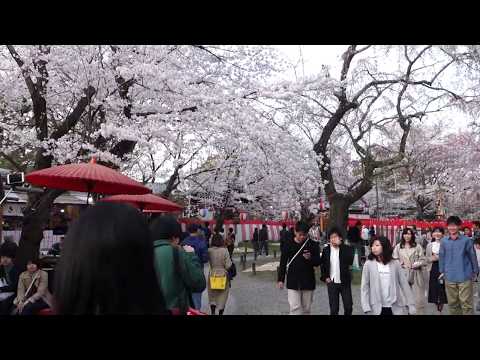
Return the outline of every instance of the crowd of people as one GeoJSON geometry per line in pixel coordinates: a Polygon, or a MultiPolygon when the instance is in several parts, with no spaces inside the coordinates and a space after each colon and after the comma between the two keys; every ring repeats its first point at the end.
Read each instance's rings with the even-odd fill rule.
{"type": "MultiPolygon", "coordinates": [[[[232,259],[235,242],[234,228],[228,229],[226,235],[220,227],[211,232],[208,225],[188,224],[186,233],[174,217],[166,215],[157,217],[149,223],[139,211],[127,205],[104,202],[85,210],[55,249],[55,254],[62,253],[55,268],[54,291],[49,290],[49,277],[38,258],[28,259],[25,269],[20,269],[14,264],[18,245],[8,240],[0,248],[0,314],[32,315],[47,310],[55,314],[163,314],[182,315],[202,310],[202,296],[206,290],[211,314],[224,314],[232,281],[236,275],[236,268],[232,259]]],[[[363,313],[378,315],[425,314],[426,302],[434,303],[440,313],[447,304],[450,314],[474,314],[473,282],[478,279],[480,255],[480,223],[475,222],[473,232],[461,227],[462,223],[457,216],[447,218],[447,228],[433,227],[428,237],[423,237],[412,227],[404,228],[397,244],[367,228],[368,235],[364,234],[360,223],[348,231],[334,227],[326,233],[327,244],[323,246],[308,224],[300,221],[290,230],[285,223],[280,233],[281,253],[277,285],[281,289],[286,288],[290,314],[310,314],[316,286],[315,268],[320,267],[320,280],[326,283],[331,316],[339,314],[341,297],[345,316],[353,313],[352,280],[352,266],[356,252],[362,251],[354,239],[369,237],[368,254],[363,265],[360,290],[360,300],[363,313]]],[[[265,225],[255,230],[252,241],[255,251],[268,253],[268,233],[265,225]]],[[[480,299],[476,309],[480,311],[480,299]]]]}
{"type": "Polygon", "coordinates": [[[59,248],[61,254],[55,269],[55,284],[53,294],[48,290],[48,276],[38,258],[29,260],[23,273],[15,266],[16,244],[8,242],[1,245],[0,284],[0,314],[32,315],[48,308],[52,314],[163,314],[182,315],[201,310],[202,293],[207,289],[211,314],[223,315],[231,283],[237,272],[232,260],[233,228],[225,237],[219,228],[212,235],[207,226],[188,225],[188,234],[183,233],[180,223],[173,217],[166,215],[158,217],[149,224],[142,214],[129,205],[104,202],[89,208],[83,212],[77,221],[73,223],[59,248]],[[208,262],[210,268],[206,278],[204,268],[208,262]]]}
{"type": "MultiPolygon", "coordinates": [[[[480,223],[475,221],[473,232],[468,232],[465,227],[460,233],[462,221],[456,216],[452,216],[447,219],[447,229],[435,226],[426,242],[422,245],[418,242],[416,228],[404,228],[400,240],[394,247],[386,236],[377,236],[373,229],[368,229],[369,245],[369,252],[362,270],[360,298],[362,310],[365,314],[388,315],[424,314],[427,301],[436,305],[438,311],[442,312],[444,304],[448,304],[450,315],[474,315],[474,303],[473,282],[478,281],[480,262],[480,223]]],[[[339,314],[339,301],[341,296],[345,315],[351,315],[353,307],[351,286],[352,276],[351,270],[356,249],[360,255],[361,223],[357,223],[354,228],[349,229],[346,239],[340,229],[333,227],[327,234],[328,244],[323,248],[308,236],[309,228],[306,223],[298,222],[295,228],[295,236],[287,239],[283,245],[278,276],[278,285],[280,289],[287,288],[287,295],[291,314],[310,314],[315,286],[315,267],[320,266],[321,280],[326,283],[331,316],[339,314]]],[[[477,304],[477,311],[480,311],[480,299],[477,304]]]]}
{"type": "Polygon", "coordinates": [[[17,249],[17,245],[12,242],[5,242],[0,249],[0,315],[12,314],[27,315],[35,314],[39,311],[50,307],[52,299],[48,287],[48,276],[46,272],[41,269],[41,264],[38,259],[29,259],[26,266],[26,271],[21,272],[14,263],[17,249]]]}

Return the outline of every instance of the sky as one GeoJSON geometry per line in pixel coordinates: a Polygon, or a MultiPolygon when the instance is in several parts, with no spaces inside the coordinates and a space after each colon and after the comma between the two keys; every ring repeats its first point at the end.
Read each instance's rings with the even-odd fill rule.
{"type": "MultiPolygon", "coordinates": [[[[341,54],[347,49],[348,45],[275,45],[275,47],[289,59],[294,64],[298,64],[296,71],[298,76],[307,75],[312,75],[318,73],[321,69],[321,65],[326,65],[330,66],[330,73],[337,78],[341,68],[341,54]],[[303,55],[303,65],[299,60],[301,55],[303,55]]],[[[451,111],[440,114],[440,116],[450,126],[447,132],[456,132],[459,130],[466,130],[471,119],[464,114],[458,111],[451,111]]],[[[289,74],[292,80],[295,79],[295,71],[292,69],[289,74]]],[[[430,119],[439,119],[431,116],[430,119]]]]}
{"type": "MultiPolygon", "coordinates": [[[[277,45],[276,47],[290,59],[293,63],[297,63],[301,55],[303,55],[304,60],[303,64],[305,75],[317,73],[321,68],[321,64],[330,65],[331,67],[332,73],[339,73],[340,71],[341,56],[347,47],[346,45],[277,45]]],[[[299,67],[298,71],[302,71],[302,66],[299,62],[299,67]]],[[[294,76],[293,70],[291,75],[294,76]]]]}

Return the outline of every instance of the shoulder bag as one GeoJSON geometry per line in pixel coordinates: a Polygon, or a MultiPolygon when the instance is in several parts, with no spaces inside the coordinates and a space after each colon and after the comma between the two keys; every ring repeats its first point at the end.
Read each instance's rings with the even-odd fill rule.
{"type": "Polygon", "coordinates": [[[220,275],[216,274],[214,270],[212,268],[210,271],[210,288],[213,290],[225,290],[226,288],[227,276],[224,274],[220,275]]]}
{"type": "Polygon", "coordinates": [[[310,238],[307,238],[303,244],[297,252],[290,260],[287,264],[285,274],[286,276],[288,273],[288,269],[297,256],[298,256],[305,246],[310,238]]]}

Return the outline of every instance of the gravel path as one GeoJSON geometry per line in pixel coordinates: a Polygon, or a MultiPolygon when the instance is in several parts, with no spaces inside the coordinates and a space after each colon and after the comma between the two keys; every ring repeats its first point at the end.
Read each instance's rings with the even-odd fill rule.
{"type": "MultiPolygon", "coordinates": [[[[237,275],[232,283],[225,311],[225,315],[288,315],[289,309],[286,290],[281,290],[276,288],[276,272],[269,271],[258,272],[254,276],[252,272],[242,272],[242,266],[238,258],[234,258],[237,268],[237,275]]],[[[312,306],[312,314],[317,315],[329,315],[329,310],[327,288],[321,281],[314,292],[314,298],[312,306]]],[[[363,314],[360,303],[360,285],[353,284],[352,287],[353,303],[353,315],[359,315],[363,314]]],[[[448,309],[446,305],[441,314],[438,312],[433,304],[427,304],[426,313],[430,315],[448,315],[448,309]]],[[[270,262],[279,261],[279,258],[260,256],[256,263],[257,268],[261,265],[270,262]]],[[[209,308],[207,291],[203,293],[202,306],[202,311],[210,313],[209,308]]],[[[254,257],[247,256],[247,268],[251,268],[251,263],[254,257]]],[[[343,314],[343,307],[341,303],[340,308],[340,314],[343,314]]],[[[208,276],[208,265],[205,269],[206,276],[208,276]]],[[[474,298],[475,303],[479,300],[478,296],[474,298]]],[[[478,282],[474,288],[478,290],[478,282]]]]}

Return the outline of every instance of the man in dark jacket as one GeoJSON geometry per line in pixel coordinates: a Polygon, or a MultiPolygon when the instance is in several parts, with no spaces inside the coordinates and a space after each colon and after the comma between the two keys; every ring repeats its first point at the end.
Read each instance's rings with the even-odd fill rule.
{"type": "MultiPolygon", "coordinates": [[[[199,230],[199,226],[196,224],[190,224],[187,228],[188,233],[189,231],[189,236],[182,241],[181,244],[183,246],[187,245],[193,247],[197,256],[202,264],[202,270],[204,265],[204,264],[208,263],[208,248],[204,238],[198,234],[199,230]]],[[[194,304],[194,308],[198,310],[202,309],[201,308],[202,292],[192,292],[192,296],[194,304]]]]}
{"type": "Polygon", "coordinates": [[[291,315],[310,314],[310,310],[313,299],[313,292],[316,286],[314,267],[320,265],[319,244],[307,238],[309,227],[305,222],[298,222],[295,227],[295,235],[294,239],[289,239],[285,245],[284,250],[281,254],[277,288],[284,289],[285,278],[291,315]]]}
{"type": "Polygon", "coordinates": [[[282,225],[282,229],[280,232],[280,248],[281,252],[283,252],[283,248],[290,237],[290,234],[288,230],[287,231],[287,226],[284,222],[282,225]]]}
{"type": "Polygon", "coordinates": [[[339,297],[341,294],[343,303],[345,315],[352,315],[353,305],[351,286],[351,274],[350,267],[352,266],[354,258],[353,250],[351,247],[344,244],[340,230],[334,226],[329,233],[329,244],[323,250],[321,258],[321,280],[327,283],[327,287],[330,307],[330,315],[338,315],[339,311],[339,297]]]}
{"type": "Polygon", "coordinates": [[[264,224],[263,223],[262,228],[259,233],[259,252],[260,254],[264,251],[262,250],[265,249],[265,255],[268,256],[268,230],[266,224],[264,224]]]}
{"type": "Polygon", "coordinates": [[[358,256],[359,260],[364,254],[364,245],[363,247],[362,242],[361,231],[362,225],[360,221],[355,222],[355,226],[351,227],[348,231],[347,237],[353,248],[356,249],[358,256]]]}
{"type": "Polygon", "coordinates": [[[294,227],[290,227],[289,231],[290,239],[293,240],[295,236],[294,229],[294,227]]]}
{"type": "Polygon", "coordinates": [[[207,249],[210,245],[210,240],[212,233],[210,229],[209,228],[209,223],[207,222],[205,222],[203,227],[201,227],[201,231],[203,231],[207,245],[207,249]]]}
{"type": "Polygon", "coordinates": [[[5,242],[0,248],[0,315],[6,315],[10,314],[13,308],[13,300],[16,298],[18,283],[20,272],[14,264],[13,261],[15,257],[17,245],[14,243],[5,242]]]}
{"type": "Polygon", "coordinates": [[[252,245],[254,252],[255,256],[255,260],[258,253],[259,247],[259,233],[258,228],[255,227],[252,238],[252,245]]]}
{"type": "Polygon", "coordinates": [[[202,292],[206,287],[206,282],[203,267],[195,253],[194,248],[187,245],[182,247],[179,245],[181,233],[182,233],[180,224],[171,216],[162,216],[153,221],[150,228],[153,239],[155,239],[154,244],[155,267],[159,283],[161,287],[167,309],[177,314],[185,314],[189,307],[194,305],[190,295],[195,292],[202,292]]]}

